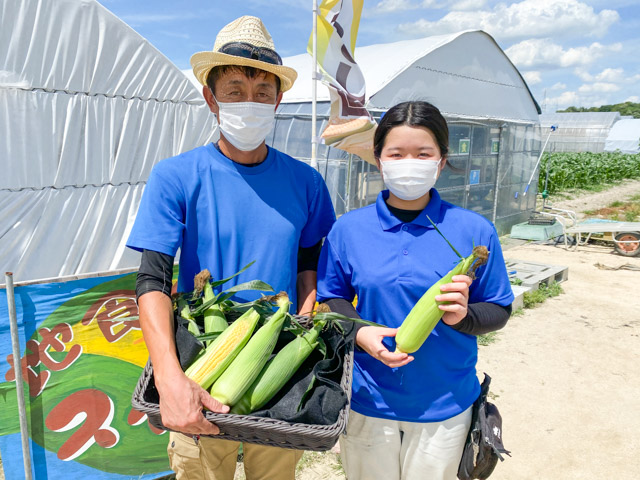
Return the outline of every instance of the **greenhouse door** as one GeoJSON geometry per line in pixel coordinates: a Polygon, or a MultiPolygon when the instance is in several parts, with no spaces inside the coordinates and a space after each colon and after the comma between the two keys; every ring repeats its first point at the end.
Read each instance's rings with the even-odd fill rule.
{"type": "Polygon", "coordinates": [[[471,125],[470,130],[470,141],[466,177],[466,191],[464,207],[479,213],[489,220],[493,220],[494,204],[496,200],[496,185],[498,158],[500,151],[500,136],[501,130],[498,126],[486,125],[471,125]]]}
{"type": "Polygon", "coordinates": [[[498,160],[501,149],[501,128],[496,124],[485,124],[465,122],[458,122],[449,120],[449,145],[448,166],[443,169],[436,185],[443,199],[454,204],[479,213],[489,220],[493,222],[496,197],[496,187],[498,160]]]}

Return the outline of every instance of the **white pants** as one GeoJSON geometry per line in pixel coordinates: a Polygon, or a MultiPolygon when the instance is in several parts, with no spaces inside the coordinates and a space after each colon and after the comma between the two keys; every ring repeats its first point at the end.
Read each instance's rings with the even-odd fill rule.
{"type": "Polygon", "coordinates": [[[347,476],[348,480],[457,480],[457,473],[465,442],[471,422],[472,410],[470,406],[467,410],[456,416],[441,422],[429,423],[406,422],[369,417],[350,411],[346,434],[340,438],[341,460],[347,476]]]}

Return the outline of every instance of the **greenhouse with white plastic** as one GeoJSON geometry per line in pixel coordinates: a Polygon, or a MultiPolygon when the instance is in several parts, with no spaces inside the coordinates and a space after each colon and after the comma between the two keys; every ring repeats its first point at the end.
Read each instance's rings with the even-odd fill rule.
{"type": "MultiPolygon", "coordinates": [[[[522,77],[491,36],[481,31],[467,31],[460,33],[364,47],[355,50],[356,59],[365,77],[367,89],[366,106],[376,119],[393,105],[408,100],[426,100],[436,105],[446,117],[450,131],[450,147],[449,166],[443,172],[436,185],[444,199],[477,212],[494,222],[500,234],[507,233],[511,226],[527,219],[535,207],[537,176],[534,171],[540,152],[539,108],[522,77]],[[530,181],[529,194],[523,195],[530,181]]],[[[311,163],[312,73],[311,56],[304,54],[284,59],[284,63],[295,68],[300,73],[296,84],[285,96],[276,114],[277,122],[270,144],[305,162],[311,163]]],[[[321,144],[317,153],[318,168],[327,182],[338,215],[373,202],[383,186],[377,167],[355,156],[321,144]]],[[[318,134],[322,131],[329,117],[329,90],[320,84],[317,99],[318,134]]]]}
{"type": "Polygon", "coordinates": [[[604,151],[606,140],[614,124],[622,118],[619,112],[557,112],[541,114],[539,119],[544,138],[549,137],[545,150],[549,152],[591,152],[598,153],[604,151]],[[557,127],[553,132],[549,131],[551,126],[557,127]]]}

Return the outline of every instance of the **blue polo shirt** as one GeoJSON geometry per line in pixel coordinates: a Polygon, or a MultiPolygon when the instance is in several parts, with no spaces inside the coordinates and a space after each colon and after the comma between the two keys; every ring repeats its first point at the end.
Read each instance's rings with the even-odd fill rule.
{"type": "MultiPolygon", "coordinates": [[[[136,250],[148,249],[175,256],[180,248],[178,291],[192,291],[194,276],[206,267],[215,279],[222,279],[234,274],[247,264],[255,260],[253,266],[222,286],[223,290],[237,284],[256,279],[269,283],[277,291],[286,291],[296,306],[297,251],[299,247],[311,247],[326,236],[336,218],[325,182],[317,171],[304,163],[269,147],[264,162],[252,167],[238,164],[223,155],[212,143],[159,162],[152,170],[142,198],[135,222],[126,245],[136,250]]],[[[251,300],[259,297],[260,292],[239,292],[238,300],[251,300]]]]}
{"type": "MultiPolygon", "coordinates": [[[[318,270],[318,297],[320,301],[332,298],[358,299],[357,310],[361,317],[391,327],[398,327],[411,309],[428,288],[451,270],[459,259],[428,221],[428,215],[461,255],[468,256],[474,245],[486,245],[490,252],[488,263],[476,271],[477,278],[471,284],[469,303],[490,302],[505,306],[511,304],[513,296],[497,234],[492,224],[480,215],[441,200],[437,190],[431,189],[431,201],[414,221],[406,224],[391,214],[385,202],[389,194],[386,190],[380,193],[375,204],[345,214],[335,224],[324,243],[318,270]]],[[[478,396],[480,388],[476,375],[477,349],[476,337],[457,331],[440,321],[420,349],[413,354],[414,361],[400,368],[390,368],[363,351],[355,351],[351,408],[360,414],[403,421],[435,422],[453,417],[468,408],[478,396]]],[[[384,342],[391,351],[395,350],[395,340],[388,338],[384,342]]]]}

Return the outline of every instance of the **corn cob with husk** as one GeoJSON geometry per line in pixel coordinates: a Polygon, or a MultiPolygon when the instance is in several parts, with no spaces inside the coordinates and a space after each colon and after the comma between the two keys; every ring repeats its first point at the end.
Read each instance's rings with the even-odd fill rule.
{"type": "Polygon", "coordinates": [[[472,278],[476,268],[486,263],[489,253],[485,246],[476,246],[470,255],[461,259],[457,265],[446,275],[428,289],[408,314],[399,328],[395,337],[396,345],[395,353],[412,353],[418,350],[445,313],[437,306],[447,302],[437,302],[434,297],[441,294],[440,287],[445,284],[451,283],[454,275],[468,275],[472,278]]]}
{"type": "MultiPolygon", "coordinates": [[[[205,310],[203,318],[204,333],[217,333],[224,331],[228,326],[226,318],[219,304],[214,304],[205,310]]],[[[214,299],[215,296],[210,281],[211,276],[209,270],[205,269],[195,276],[194,281],[194,290],[203,292],[203,302],[208,302],[214,299]]],[[[207,345],[211,344],[212,340],[206,341],[207,345]]]]}
{"type": "Polygon", "coordinates": [[[238,402],[231,408],[230,413],[244,415],[259,409],[272,399],[291,378],[319,343],[318,338],[320,333],[326,322],[321,321],[305,334],[297,337],[282,348],[273,358],[269,360],[256,379],[238,402]]]}
{"type": "Polygon", "coordinates": [[[207,390],[213,383],[226,370],[250,339],[260,317],[257,311],[251,308],[230,325],[214,340],[207,346],[204,352],[184,373],[207,390]]]}
{"type": "Polygon", "coordinates": [[[268,360],[272,353],[282,328],[291,303],[286,293],[282,292],[274,297],[279,308],[263,326],[255,333],[247,344],[220,377],[212,386],[210,391],[211,395],[222,403],[231,406],[237,403],[255,380],[268,360]]]}

